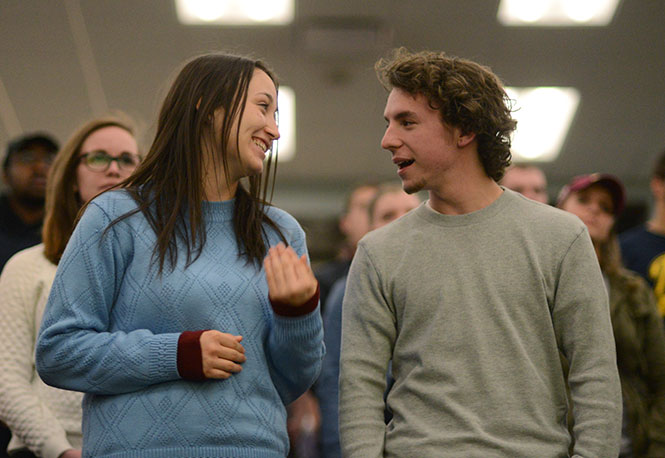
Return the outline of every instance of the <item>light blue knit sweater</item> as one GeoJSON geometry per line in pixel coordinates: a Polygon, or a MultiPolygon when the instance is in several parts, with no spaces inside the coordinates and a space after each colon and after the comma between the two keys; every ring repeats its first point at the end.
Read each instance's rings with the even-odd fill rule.
{"type": "MultiPolygon", "coordinates": [[[[113,191],[100,196],[91,203],[77,227],[60,262],[43,321],[36,350],[37,367],[41,378],[53,386],[87,393],[83,403],[84,456],[105,457],[284,457],[288,452],[285,406],[308,388],[317,377],[324,352],[319,308],[302,317],[288,318],[275,315],[270,306],[264,271],[240,257],[232,228],[233,201],[203,204],[208,239],[199,258],[185,269],[186,257],[181,251],[175,271],[166,266],[161,278],[152,257],[156,235],[140,213],[117,224],[102,238],[103,231],[111,221],[137,206],[125,191],[113,191]],[[177,346],[180,333],[210,328],[242,336],[247,359],[241,372],[226,380],[184,381],[177,372],[177,346]]],[[[298,255],[306,253],[304,233],[294,218],[282,211],[271,207],[268,211],[298,255]]],[[[266,229],[271,246],[280,240],[274,230],[266,229]]]]}

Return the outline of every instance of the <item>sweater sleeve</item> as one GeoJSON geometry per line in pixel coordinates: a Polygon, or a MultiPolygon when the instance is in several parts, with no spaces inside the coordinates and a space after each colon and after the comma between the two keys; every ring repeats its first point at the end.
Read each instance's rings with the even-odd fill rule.
{"type": "Polygon", "coordinates": [[[607,293],[587,230],[584,228],[573,241],[560,264],[552,311],[554,327],[561,350],[571,364],[568,378],[573,404],[574,425],[573,433],[575,437],[574,456],[593,457],[618,456],[622,414],[621,390],[616,361],[616,354],[607,293]]]}
{"type": "Polygon", "coordinates": [[[50,287],[39,277],[39,266],[27,250],[14,256],[6,265],[0,277],[0,342],[0,358],[3,362],[3,368],[0,372],[0,419],[8,425],[14,435],[34,453],[45,458],[56,458],[64,451],[73,447],[67,440],[66,431],[54,414],[33,388],[32,381],[34,376],[33,359],[35,319],[34,315],[38,299],[47,292],[42,289],[50,287]]]}
{"type": "MultiPolygon", "coordinates": [[[[76,228],[60,261],[43,319],[36,348],[36,363],[39,374],[46,383],[57,387],[94,394],[117,394],[135,391],[151,385],[179,379],[177,368],[177,348],[180,333],[153,334],[149,329],[138,329],[127,332],[110,328],[110,320],[134,243],[130,230],[122,223],[114,225],[105,233],[107,227],[112,220],[100,206],[93,202],[88,207],[76,228]]],[[[122,317],[116,317],[116,322],[122,323],[122,317]]]]}
{"type": "MultiPolygon", "coordinates": [[[[317,304],[313,311],[300,316],[284,316],[272,312],[271,321],[266,346],[266,350],[270,372],[274,383],[284,404],[289,404],[310,388],[318,377],[325,352],[323,341],[323,330],[320,309],[317,304]]],[[[303,231],[299,228],[290,244],[299,256],[307,253],[303,231]]]]}
{"type": "Polygon", "coordinates": [[[384,403],[383,396],[386,386],[386,374],[396,335],[395,317],[394,309],[382,292],[381,279],[362,243],[356,253],[348,276],[342,311],[342,325],[339,392],[339,423],[342,455],[349,458],[359,457],[366,458],[383,457],[385,436],[384,403]]]}

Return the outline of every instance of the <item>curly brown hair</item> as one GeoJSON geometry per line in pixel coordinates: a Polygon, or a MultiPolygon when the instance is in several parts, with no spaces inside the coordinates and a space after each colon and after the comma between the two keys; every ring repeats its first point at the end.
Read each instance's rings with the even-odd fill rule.
{"type": "Polygon", "coordinates": [[[443,122],[451,126],[460,128],[464,134],[472,133],[476,135],[479,157],[487,175],[496,181],[500,180],[511,160],[511,134],[518,123],[511,116],[512,104],[499,79],[489,68],[465,59],[449,56],[442,52],[425,51],[413,53],[402,47],[394,50],[390,57],[381,59],[374,65],[378,78],[387,90],[398,88],[413,95],[422,94],[427,97],[432,108],[440,111],[443,122]]]}

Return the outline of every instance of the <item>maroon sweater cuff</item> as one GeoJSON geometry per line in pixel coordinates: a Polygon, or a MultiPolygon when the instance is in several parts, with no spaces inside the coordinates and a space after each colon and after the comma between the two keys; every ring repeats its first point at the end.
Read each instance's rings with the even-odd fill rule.
{"type": "Polygon", "coordinates": [[[203,373],[202,360],[202,353],[200,341],[200,337],[205,330],[197,331],[186,331],[181,334],[178,340],[177,359],[177,368],[180,375],[183,379],[197,381],[205,380],[206,378],[203,373]]]}
{"type": "Polygon", "coordinates": [[[319,302],[320,290],[319,284],[317,282],[317,287],[315,292],[309,300],[300,306],[294,306],[280,301],[270,300],[273,311],[278,315],[285,317],[297,317],[305,315],[315,310],[319,302]]]}

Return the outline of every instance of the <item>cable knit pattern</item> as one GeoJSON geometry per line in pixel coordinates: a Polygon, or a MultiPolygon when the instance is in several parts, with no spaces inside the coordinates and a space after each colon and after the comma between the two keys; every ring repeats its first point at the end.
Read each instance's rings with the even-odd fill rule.
{"type": "Polygon", "coordinates": [[[46,458],[57,458],[64,450],[81,447],[81,406],[82,394],[49,387],[42,382],[35,369],[34,358],[35,341],[50,288],[57,268],[43,256],[44,245],[38,245],[15,254],[6,265],[0,277],[0,358],[2,365],[0,372],[0,418],[9,425],[13,435],[9,450],[26,446],[39,456],[46,458]]]}
{"type": "MultiPolygon", "coordinates": [[[[44,317],[36,351],[37,370],[47,383],[86,392],[83,407],[84,456],[105,457],[284,457],[288,452],[285,405],[305,391],[317,377],[324,351],[319,308],[304,316],[287,318],[274,315],[270,305],[264,270],[240,257],[232,227],[233,201],[204,203],[207,241],[199,257],[188,265],[182,246],[175,271],[167,265],[161,277],[153,261],[154,233],[141,213],[133,215],[103,233],[111,221],[137,206],[125,191],[105,192],[90,204],[70,240],[59,266],[44,317]],[[242,336],[247,359],[241,372],[226,380],[184,381],[177,371],[177,344],[182,332],[211,328],[242,336]]],[[[295,220],[283,211],[269,207],[268,212],[299,256],[306,253],[304,233],[295,220]]],[[[270,246],[280,241],[274,230],[265,228],[270,246]]]]}

